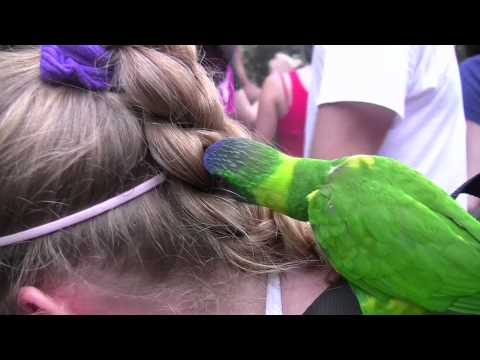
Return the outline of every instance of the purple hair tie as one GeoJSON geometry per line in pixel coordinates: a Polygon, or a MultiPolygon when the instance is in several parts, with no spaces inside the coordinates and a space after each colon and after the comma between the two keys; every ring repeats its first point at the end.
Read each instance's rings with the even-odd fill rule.
{"type": "Polygon", "coordinates": [[[72,85],[95,91],[108,89],[110,86],[110,80],[111,72],[108,63],[110,59],[110,52],[100,45],[41,45],[40,74],[41,79],[46,82],[72,85]]]}

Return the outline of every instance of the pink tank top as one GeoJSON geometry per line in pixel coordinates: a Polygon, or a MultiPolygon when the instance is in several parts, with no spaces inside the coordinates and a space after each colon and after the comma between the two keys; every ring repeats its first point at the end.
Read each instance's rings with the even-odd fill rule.
{"type": "MultiPolygon", "coordinates": [[[[292,101],[287,113],[279,121],[277,128],[277,144],[280,150],[292,156],[303,157],[304,135],[307,108],[308,92],[303,85],[300,80],[296,70],[292,70],[289,74],[291,80],[292,96],[292,101]]],[[[288,93],[282,75],[280,75],[286,99],[288,99],[288,93]]]]}

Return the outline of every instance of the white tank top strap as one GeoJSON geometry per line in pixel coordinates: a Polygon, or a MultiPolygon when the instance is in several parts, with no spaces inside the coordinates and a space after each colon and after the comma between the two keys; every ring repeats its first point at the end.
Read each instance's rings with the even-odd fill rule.
{"type": "Polygon", "coordinates": [[[278,273],[268,274],[267,280],[266,297],[266,315],[283,315],[282,304],[282,298],[280,276],[278,273]]]}

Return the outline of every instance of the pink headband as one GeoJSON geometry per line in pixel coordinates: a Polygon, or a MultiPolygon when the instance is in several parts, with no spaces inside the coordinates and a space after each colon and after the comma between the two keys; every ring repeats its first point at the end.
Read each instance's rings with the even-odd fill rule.
{"type": "Polygon", "coordinates": [[[0,237],[0,247],[33,239],[56,232],[63,229],[80,223],[93,218],[99,215],[116,208],[144,194],[165,181],[165,175],[161,174],[150,179],[128,191],[114,197],[101,203],[81,211],[52,222],[23,231],[9,235],[0,237]]]}

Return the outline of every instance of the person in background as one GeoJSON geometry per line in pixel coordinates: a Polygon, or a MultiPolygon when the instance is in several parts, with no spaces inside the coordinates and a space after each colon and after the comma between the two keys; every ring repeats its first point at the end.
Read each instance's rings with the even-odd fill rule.
{"type": "MultiPolygon", "coordinates": [[[[292,58],[285,59],[285,54],[278,54],[270,63],[271,74],[265,80],[260,98],[259,109],[255,126],[255,136],[262,141],[269,143],[275,143],[279,149],[290,155],[301,157],[303,154],[306,113],[308,95],[311,79],[311,67],[309,64],[298,69],[291,69],[291,67],[297,65],[288,60],[292,58]]],[[[310,59],[312,46],[307,46],[307,51],[306,58],[310,59]]]]}
{"type": "Polygon", "coordinates": [[[256,85],[249,79],[244,64],[240,46],[236,45],[201,45],[205,55],[202,64],[211,75],[216,85],[223,103],[226,114],[242,123],[247,127],[251,129],[254,125],[258,106],[256,100],[260,91],[256,85]]]}
{"type": "Polygon", "coordinates": [[[261,90],[249,77],[247,71],[245,67],[241,48],[237,45],[234,51],[233,56],[233,65],[237,79],[238,86],[237,90],[243,89],[247,98],[250,103],[255,103],[258,99],[260,95],[261,90]]]}
{"type": "MultiPolygon", "coordinates": [[[[402,46],[346,46],[316,45],[312,59],[313,77],[308,107],[304,154],[308,157],[330,159],[357,154],[376,154],[394,158],[424,174],[450,194],[465,182],[467,177],[466,152],[466,128],[463,109],[459,69],[453,46],[408,45],[402,46]]],[[[458,200],[466,207],[466,200],[463,194],[458,200]]]]}
{"type": "MultiPolygon", "coordinates": [[[[270,74],[275,72],[282,73],[291,71],[298,68],[303,64],[302,60],[293,57],[289,55],[282,52],[277,52],[274,56],[268,63],[269,72],[270,74]]],[[[312,47],[309,45],[304,45],[307,47],[312,47]]]]}
{"type": "MultiPolygon", "coordinates": [[[[247,84],[247,86],[236,89],[235,98],[236,110],[233,117],[241,122],[251,130],[255,128],[258,115],[259,102],[257,97],[252,101],[250,100],[254,97],[248,95],[248,91],[251,91],[251,86],[247,84]]],[[[269,72],[270,74],[287,72],[301,65],[302,61],[283,53],[278,53],[268,62],[269,72]]],[[[235,65],[235,69],[243,69],[236,73],[245,74],[238,78],[247,78],[246,82],[253,84],[247,77],[243,62],[239,61],[239,65],[235,65]]],[[[236,84],[240,82],[245,84],[245,81],[240,81],[236,84]]]]}
{"type": "MultiPolygon", "coordinates": [[[[480,58],[478,45],[473,46],[467,46],[467,55],[471,56],[464,61],[460,66],[460,72],[461,76],[465,115],[467,122],[467,148],[468,170],[468,177],[471,178],[480,172],[480,58]]],[[[468,209],[478,217],[480,205],[480,199],[476,197],[470,196],[468,200],[468,209]]]]}
{"type": "Polygon", "coordinates": [[[217,88],[223,103],[226,114],[231,115],[231,116],[236,112],[235,95],[235,82],[232,64],[237,45],[201,45],[200,47],[204,54],[202,64],[211,75],[217,88]]]}

